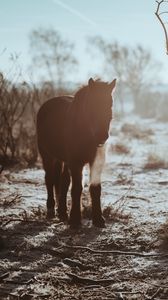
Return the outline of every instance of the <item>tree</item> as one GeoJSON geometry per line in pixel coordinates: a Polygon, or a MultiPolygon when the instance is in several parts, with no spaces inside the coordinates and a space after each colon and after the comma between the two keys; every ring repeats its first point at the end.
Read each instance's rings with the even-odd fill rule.
{"type": "Polygon", "coordinates": [[[22,89],[17,88],[15,85],[5,79],[2,73],[0,73],[0,162],[3,166],[10,161],[12,162],[16,159],[17,145],[18,138],[20,134],[20,129],[22,125],[22,121],[23,115],[28,104],[29,99],[29,95],[22,89]]]}
{"type": "Polygon", "coordinates": [[[163,29],[165,37],[166,47],[166,53],[168,56],[168,35],[166,27],[166,24],[162,18],[163,15],[168,14],[168,11],[164,11],[160,12],[160,8],[162,4],[167,3],[168,3],[168,1],[166,0],[162,0],[160,1],[156,1],[157,5],[157,8],[155,14],[159,21],[163,29]]]}
{"type": "Polygon", "coordinates": [[[74,45],[68,41],[62,38],[58,31],[51,29],[40,28],[32,31],[30,35],[30,47],[32,55],[33,62],[33,66],[39,68],[40,71],[44,71],[45,77],[49,76],[49,79],[54,82],[57,82],[58,87],[60,88],[62,87],[62,83],[65,78],[67,73],[72,71],[77,64],[77,61],[74,56],[72,52],[73,52],[74,45]]]}
{"type": "Polygon", "coordinates": [[[158,74],[158,70],[160,66],[159,63],[154,60],[150,52],[145,49],[139,45],[133,48],[131,48],[121,45],[117,42],[111,43],[106,42],[101,37],[91,38],[92,43],[104,57],[104,67],[106,72],[110,73],[119,78],[118,90],[118,96],[120,101],[121,107],[121,112],[124,112],[124,100],[125,89],[129,90],[132,96],[134,103],[135,110],[137,113],[141,104],[140,100],[141,93],[152,85],[154,79],[156,80],[158,74]]]}

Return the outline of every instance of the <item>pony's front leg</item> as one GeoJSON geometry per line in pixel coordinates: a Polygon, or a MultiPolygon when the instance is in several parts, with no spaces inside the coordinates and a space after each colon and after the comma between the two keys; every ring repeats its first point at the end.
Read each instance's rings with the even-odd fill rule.
{"type": "Polygon", "coordinates": [[[81,225],[81,212],[80,201],[82,190],[82,168],[84,167],[78,166],[77,166],[70,167],[70,168],[72,180],[72,186],[71,190],[72,204],[70,214],[69,223],[71,227],[77,227],[81,225]]]}
{"type": "Polygon", "coordinates": [[[101,202],[100,197],[101,199],[101,185],[100,183],[98,184],[91,184],[90,187],[90,193],[92,201],[92,219],[93,225],[95,225],[97,227],[104,227],[105,225],[105,221],[102,215],[101,202]]]}
{"type": "Polygon", "coordinates": [[[70,176],[68,168],[66,164],[64,164],[62,175],[61,177],[60,188],[58,199],[58,208],[57,210],[59,218],[62,221],[66,221],[68,219],[67,210],[67,205],[66,201],[68,189],[70,184],[70,176]]]}

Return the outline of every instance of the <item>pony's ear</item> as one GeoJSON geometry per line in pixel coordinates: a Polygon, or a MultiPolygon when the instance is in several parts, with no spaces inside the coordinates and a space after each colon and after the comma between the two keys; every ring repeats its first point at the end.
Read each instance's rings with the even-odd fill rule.
{"type": "Polygon", "coordinates": [[[110,83],[108,85],[111,90],[111,91],[115,88],[116,82],[117,79],[115,79],[110,83]]]}
{"type": "Polygon", "coordinates": [[[91,77],[88,81],[88,83],[89,87],[93,87],[94,83],[93,77],[92,79],[91,77]]]}

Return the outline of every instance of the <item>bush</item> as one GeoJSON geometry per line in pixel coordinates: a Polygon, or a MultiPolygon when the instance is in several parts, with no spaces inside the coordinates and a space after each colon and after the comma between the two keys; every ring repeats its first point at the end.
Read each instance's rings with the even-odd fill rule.
{"type": "Polygon", "coordinates": [[[25,82],[16,85],[9,81],[4,78],[3,74],[0,74],[0,165],[3,166],[16,163],[23,163],[28,166],[32,166],[36,163],[38,155],[36,144],[36,115],[39,108],[43,102],[52,97],[56,95],[56,90],[53,84],[49,82],[44,83],[37,87],[34,85],[29,85],[25,82]]]}
{"type": "Polygon", "coordinates": [[[163,169],[168,168],[168,164],[167,161],[166,161],[161,157],[154,153],[150,153],[147,158],[147,160],[144,166],[144,169],[147,170],[152,170],[163,169]]]}

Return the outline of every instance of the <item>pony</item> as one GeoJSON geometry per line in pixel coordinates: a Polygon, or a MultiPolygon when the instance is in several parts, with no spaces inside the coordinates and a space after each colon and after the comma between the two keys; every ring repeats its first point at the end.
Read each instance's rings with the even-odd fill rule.
{"type": "MultiPolygon", "coordinates": [[[[57,213],[60,220],[64,221],[68,220],[67,207],[67,194],[71,181],[71,197],[72,199],[69,220],[70,227],[77,227],[81,225],[81,206],[80,201],[82,190],[82,171],[85,164],[89,164],[91,179],[92,176],[95,158],[98,151],[105,143],[108,138],[109,127],[112,119],[112,107],[113,101],[112,96],[112,92],[116,84],[116,78],[110,83],[90,78],[87,85],[79,89],[74,96],[59,96],[48,100],[41,106],[37,114],[37,140],[39,152],[42,158],[43,166],[45,173],[45,181],[47,192],[47,217],[52,219],[55,215],[55,193],[57,205],[57,213]]],[[[102,215],[101,202],[101,185],[100,174],[97,174],[100,179],[90,183],[89,189],[92,202],[92,224],[98,227],[105,227],[105,221],[102,215]]]]}

